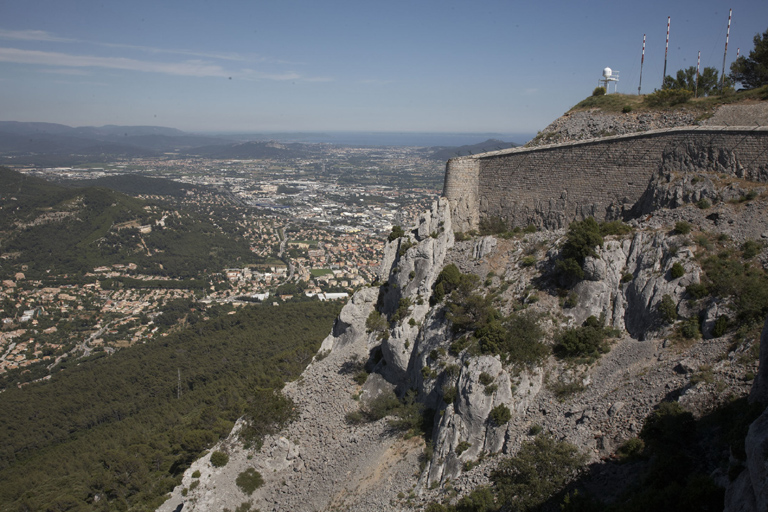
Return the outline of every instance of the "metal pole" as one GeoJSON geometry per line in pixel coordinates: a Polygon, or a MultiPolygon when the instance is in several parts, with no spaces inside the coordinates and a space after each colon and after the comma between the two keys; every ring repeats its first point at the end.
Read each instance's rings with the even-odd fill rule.
{"type": "Polygon", "coordinates": [[[667,67],[667,61],[669,41],[669,37],[671,17],[668,17],[668,21],[666,38],[665,53],[665,57],[663,73],[662,87],[660,88],[664,89],[664,81],[667,75],[666,73],[667,67]]]}
{"type": "Polygon", "coordinates": [[[643,37],[643,42],[641,58],[640,78],[638,90],[638,95],[641,95],[642,75],[644,60],[644,56],[646,40],[646,34],[644,34],[643,37]]]}
{"type": "Polygon", "coordinates": [[[701,54],[700,50],[698,53],[697,62],[696,74],[695,87],[695,98],[699,97],[698,96],[698,86],[700,67],[700,52],[701,54]]]}
{"type": "Polygon", "coordinates": [[[720,89],[722,93],[724,86],[725,70],[727,51],[728,45],[731,20],[732,9],[729,9],[728,25],[727,30],[725,48],[723,62],[720,89]]]}

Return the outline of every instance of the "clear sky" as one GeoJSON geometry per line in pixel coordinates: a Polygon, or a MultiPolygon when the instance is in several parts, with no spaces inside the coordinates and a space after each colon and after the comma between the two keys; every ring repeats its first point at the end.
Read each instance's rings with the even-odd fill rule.
{"type": "Polygon", "coordinates": [[[73,126],[114,124],[167,126],[192,131],[405,131],[535,133],[591,93],[606,65],[620,71],[619,92],[637,93],[643,33],[647,38],[642,92],[650,92],[661,85],[667,17],[671,16],[668,74],[696,63],[697,52],[701,50],[702,66],[722,67],[728,11],[733,10],[727,65],[735,58],[737,47],[749,52],[754,35],[768,29],[768,0],[631,1],[514,0],[390,0],[374,2],[366,0],[182,0],[1,0],[0,5],[0,120],[56,122],[73,126]]]}

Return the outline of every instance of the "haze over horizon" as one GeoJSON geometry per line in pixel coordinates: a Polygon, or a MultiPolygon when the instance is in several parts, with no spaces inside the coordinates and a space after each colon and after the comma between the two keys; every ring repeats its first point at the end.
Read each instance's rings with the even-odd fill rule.
{"type": "Polygon", "coordinates": [[[726,72],[739,47],[742,55],[751,51],[755,34],[766,30],[768,2],[739,0],[728,5],[712,0],[670,4],[656,0],[643,3],[587,2],[515,3],[491,0],[470,3],[454,1],[390,2],[383,4],[337,1],[319,3],[302,0],[268,3],[244,2],[79,2],[9,0],[0,7],[0,120],[51,122],[73,126],[158,125],[196,132],[315,132],[322,131],[535,133],[592,92],[605,66],[621,71],[618,92],[637,94],[643,33],[647,35],[642,93],[651,92],[661,84],[667,16],[672,16],[667,75],[696,64],[697,51],[702,51],[702,65],[721,69],[729,9],[733,9],[726,72]]]}

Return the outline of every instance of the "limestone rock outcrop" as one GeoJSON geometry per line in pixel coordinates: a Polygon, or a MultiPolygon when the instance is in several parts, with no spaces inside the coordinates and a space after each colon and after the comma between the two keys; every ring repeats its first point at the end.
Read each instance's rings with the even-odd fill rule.
{"type": "Polygon", "coordinates": [[[589,316],[604,317],[607,323],[617,329],[626,330],[636,339],[646,339],[664,327],[664,322],[658,311],[658,306],[665,295],[669,296],[683,315],[687,313],[683,299],[688,285],[700,282],[700,268],[694,259],[692,250],[687,247],[677,247],[681,237],[670,237],[663,233],[637,232],[631,240],[607,240],[603,247],[597,249],[598,257],[587,257],[584,266],[586,278],[575,286],[574,290],[578,297],[576,306],[565,311],[579,325],[589,316]],[[672,278],[671,269],[678,262],[684,270],[683,276],[672,278]]]}
{"type": "Polygon", "coordinates": [[[458,476],[463,470],[465,463],[471,463],[477,459],[504,451],[510,436],[507,434],[508,420],[500,422],[494,419],[495,414],[502,415],[507,411],[512,415],[521,415],[543,387],[543,371],[525,372],[512,378],[497,356],[480,356],[469,360],[467,365],[463,367],[455,385],[456,390],[454,402],[445,408],[436,429],[437,435],[434,444],[434,454],[423,477],[426,483],[439,482],[443,483],[458,476]]]}
{"type": "Polygon", "coordinates": [[[332,331],[324,340],[320,349],[320,354],[325,354],[334,349],[353,343],[356,339],[366,336],[366,320],[375,306],[378,295],[378,288],[364,288],[354,294],[350,300],[343,308],[335,322],[332,331]]]}
{"type": "Polygon", "coordinates": [[[380,370],[392,382],[404,382],[415,345],[415,340],[430,308],[429,300],[434,282],[442,268],[446,253],[455,242],[448,201],[442,198],[433,205],[432,209],[421,216],[417,226],[402,237],[387,243],[379,275],[379,280],[385,283],[380,289],[377,310],[396,325],[388,330],[388,337],[380,344],[385,363],[380,370]]]}

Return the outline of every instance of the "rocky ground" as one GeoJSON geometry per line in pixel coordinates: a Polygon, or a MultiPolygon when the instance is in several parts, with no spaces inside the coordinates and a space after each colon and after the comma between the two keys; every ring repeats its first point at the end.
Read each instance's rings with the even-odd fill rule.
{"type": "Polygon", "coordinates": [[[768,102],[748,102],[750,103],[728,105],[724,105],[717,109],[710,118],[703,120],[701,124],[709,126],[764,126],[768,125],[768,102]]]}
{"type": "Polygon", "coordinates": [[[568,112],[556,120],[539,133],[526,147],[533,147],[551,144],[569,142],[616,135],[624,135],[651,130],[695,125],[718,126],[768,126],[768,102],[751,102],[746,104],[723,105],[711,111],[702,111],[683,108],[666,111],[646,111],[623,113],[602,112],[596,109],[568,112]]]}
{"type": "Polygon", "coordinates": [[[358,362],[368,358],[368,347],[364,343],[340,348],[308,367],[299,380],[289,383],[283,391],[295,401],[300,417],[279,435],[267,438],[261,450],[245,449],[235,433],[214,449],[226,451],[231,458],[224,468],[212,468],[209,455],[197,461],[186,473],[182,484],[158,511],[172,511],[183,502],[185,511],[234,510],[250,502],[253,510],[270,511],[316,511],[325,510],[382,511],[401,510],[397,495],[407,496],[413,489],[424,443],[422,438],[405,439],[389,427],[387,420],[361,425],[351,425],[344,419],[347,413],[358,409],[361,387],[352,378],[360,369],[358,362]],[[248,468],[254,468],[264,477],[265,485],[249,496],[235,484],[237,476],[248,468]],[[198,479],[191,476],[194,471],[201,471],[198,479]],[[181,496],[186,487],[187,495],[181,496]]]}
{"type": "Polygon", "coordinates": [[[648,112],[613,113],[594,110],[568,112],[548,126],[525,146],[533,147],[551,144],[569,142],[616,135],[625,135],[652,130],[694,125],[701,116],[701,113],[683,109],[667,112],[662,111],[648,112]]]}

